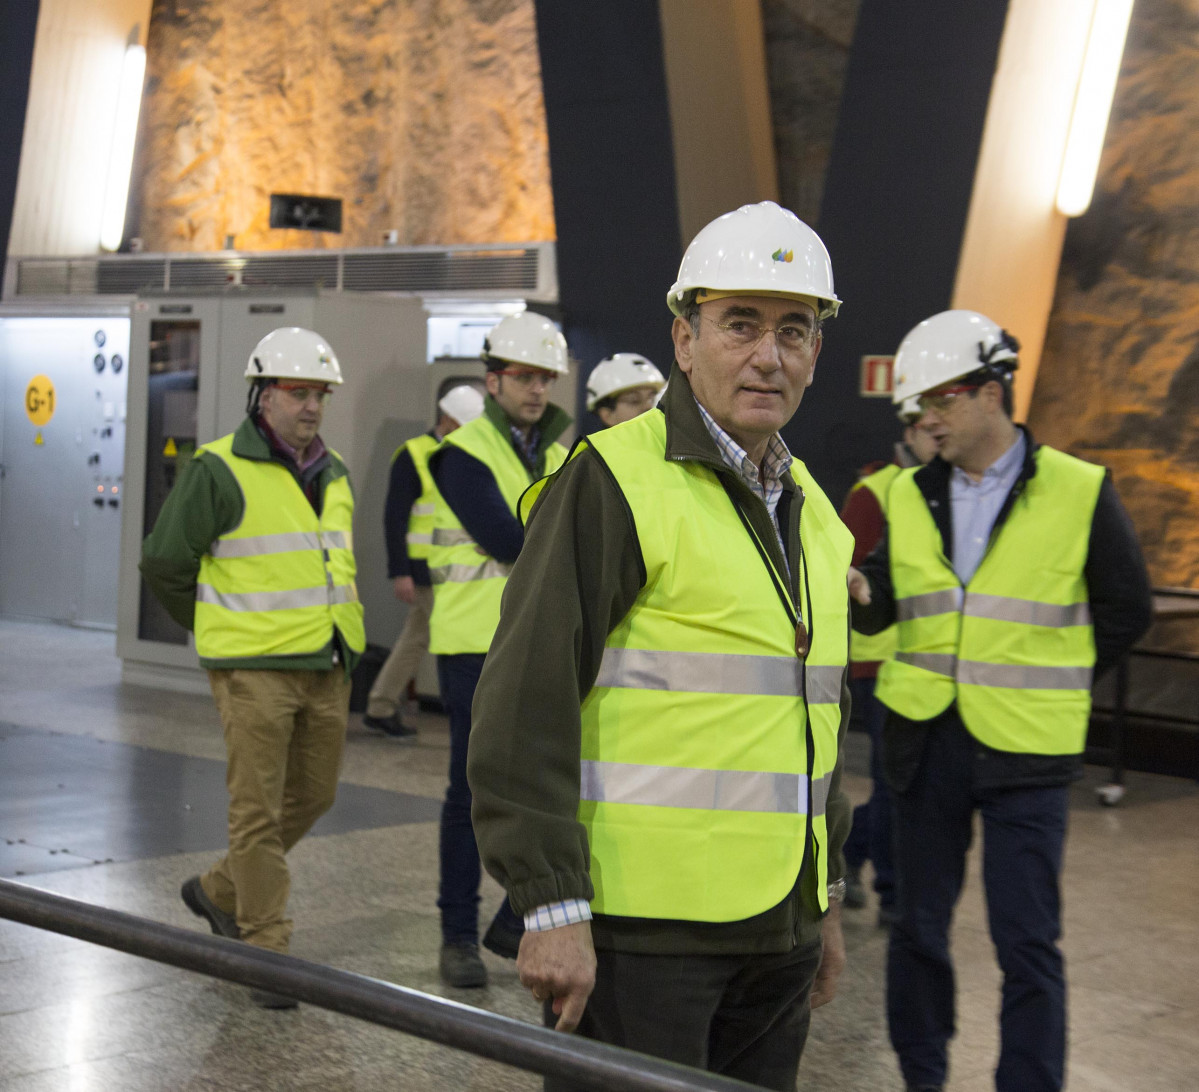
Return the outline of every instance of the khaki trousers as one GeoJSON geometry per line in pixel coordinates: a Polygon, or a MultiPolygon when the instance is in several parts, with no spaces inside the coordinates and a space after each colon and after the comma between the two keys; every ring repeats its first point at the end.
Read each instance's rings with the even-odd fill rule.
{"type": "Polygon", "coordinates": [[[223,723],[228,762],[227,767],[229,847],[227,854],[200,879],[205,892],[219,908],[235,916],[244,941],[269,949],[286,952],[293,924],[285,915],[290,885],[285,855],[334,803],[343,752],[351,684],[340,667],[325,671],[244,670],[209,670],[210,685],[223,723]]]}
{"type": "Polygon", "coordinates": [[[368,696],[367,716],[387,718],[397,713],[404,692],[418,670],[422,660],[428,650],[430,637],[429,623],[433,607],[434,595],[432,588],[416,585],[416,600],[409,607],[405,625],[388,658],[383,665],[368,696]]]}

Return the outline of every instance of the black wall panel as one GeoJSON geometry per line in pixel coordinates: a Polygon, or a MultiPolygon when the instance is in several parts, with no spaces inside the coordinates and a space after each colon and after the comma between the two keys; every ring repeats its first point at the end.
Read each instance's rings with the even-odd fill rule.
{"type": "MultiPolygon", "coordinates": [[[[621,350],[644,353],[666,373],[671,362],[670,315],[665,299],[681,257],[670,123],[657,5],[639,0],[609,0],[601,4],[564,3],[559,0],[536,0],[536,14],[546,110],[555,216],[560,302],[566,334],[573,354],[582,361],[585,375],[602,357],[621,350]]],[[[598,423],[584,420],[584,429],[598,423]]]]}
{"type": "Polygon", "coordinates": [[[7,253],[19,166],[39,5],[39,0],[0,0],[0,127],[0,259],[4,259],[7,253]]]}
{"type": "Polygon", "coordinates": [[[840,317],[828,321],[815,381],[784,437],[838,505],[855,479],[856,468],[873,459],[887,459],[900,431],[889,399],[859,397],[860,356],[893,353],[905,333],[920,320],[949,307],[999,46],[1007,11],[1007,1],[922,0],[916,6],[888,0],[862,0],[817,228],[831,255],[837,292],[845,302],[840,317]]]}

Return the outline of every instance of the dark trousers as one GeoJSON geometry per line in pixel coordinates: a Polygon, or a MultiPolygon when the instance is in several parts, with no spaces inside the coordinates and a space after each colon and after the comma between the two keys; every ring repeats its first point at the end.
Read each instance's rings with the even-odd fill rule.
{"type": "Polygon", "coordinates": [[[870,738],[872,791],[868,802],[854,808],[851,830],[842,850],[847,864],[856,871],[869,859],[874,869],[874,890],[878,893],[880,906],[890,908],[894,903],[894,872],[892,858],[891,794],[882,770],[882,733],[887,709],[875,698],[875,678],[862,678],[849,681],[854,710],[860,711],[863,724],[870,738]]]}
{"type": "Polygon", "coordinates": [[[991,935],[1004,977],[1001,1010],[1001,1049],[996,1075],[997,1092],[1055,1092],[1062,1087],[1065,1061],[1066,1011],[1064,964],[1057,943],[1060,933],[1059,881],[1066,827],[1068,791],[1066,787],[996,788],[979,784],[980,752],[957,716],[949,716],[929,729],[924,758],[909,790],[895,795],[895,852],[898,922],[892,927],[887,973],[887,1006],[891,1040],[908,1084],[942,1086],[947,1073],[947,1045],[955,1030],[955,987],[948,937],[953,910],[961,890],[975,809],[981,814],[983,836],[983,881],[991,935]]]}
{"type": "MultiPolygon", "coordinates": [[[[451,742],[448,785],[440,819],[440,871],[438,905],[441,915],[443,943],[473,944],[478,942],[478,909],[481,866],[471,819],[472,796],[467,779],[467,757],[473,698],[485,657],[482,653],[436,657],[442,701],[448,712],[451,742]]],[[[506,897],[495,917],[517,932],[523,931],[523,920],[516,915],[506,897]]]]}
{"type": "MultiPolygon", "coordinates": [[[[798,1066],[810,1023],[810,993],[822,952],[818,944],[784,954],[736,956],[686,955],[660,956],[598,951],[596,985],[579,1026],[580,1035],[784,1092],[794,1092],[798,1066]]],[[[581,1086],[565,1079],[545,1078],[545,1092],[571,1092],[581,1086]]],[[[544,1013],[547,1026],[553,1026],[557,1019],[547,1002],[544,1013]]]]}

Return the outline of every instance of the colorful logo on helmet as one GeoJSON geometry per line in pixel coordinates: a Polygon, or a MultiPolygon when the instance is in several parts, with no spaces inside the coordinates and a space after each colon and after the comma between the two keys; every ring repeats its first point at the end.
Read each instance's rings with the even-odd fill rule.
{"type": "Polygon", "coordinates": [[[793,250],[784,250],[781,248],[772,253],[772,260],[779,262],[791,263],[793,259],[793,250]]]}

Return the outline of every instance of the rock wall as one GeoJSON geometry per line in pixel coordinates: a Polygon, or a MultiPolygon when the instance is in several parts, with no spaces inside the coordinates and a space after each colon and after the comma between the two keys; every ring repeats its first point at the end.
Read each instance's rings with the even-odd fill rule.
{"type": "Polygon", "coordinates": [[[780,202],[814,227],[818,219],[860,0],[761,0],[774,128],[780,202]]]}
{"type": "Polygon", "coordinates": [[[1199,94],[1199,4],[1194,0],[1139,0],[1135,6],[1093,204],[1068,230],[1048,333],[1029,420],[1037,438],[1109,467],[1139,532],[1155,584],[1199,588],[1199,94]]]}
{"type": "Polygon", "coordinates": [[[140,235],[148,251],[208,251],[221,248],[229,234],[241,250],[377,245],[393,229],[402,245],[552,240],[555,234],[544,111],[532,0],[216,0],[155,0],[149,30],[147,76],[128,235],[140,235]],[[270,192],[295,192],[343,198],[343,232],[332,234],[268,229],[270,192]]]}

